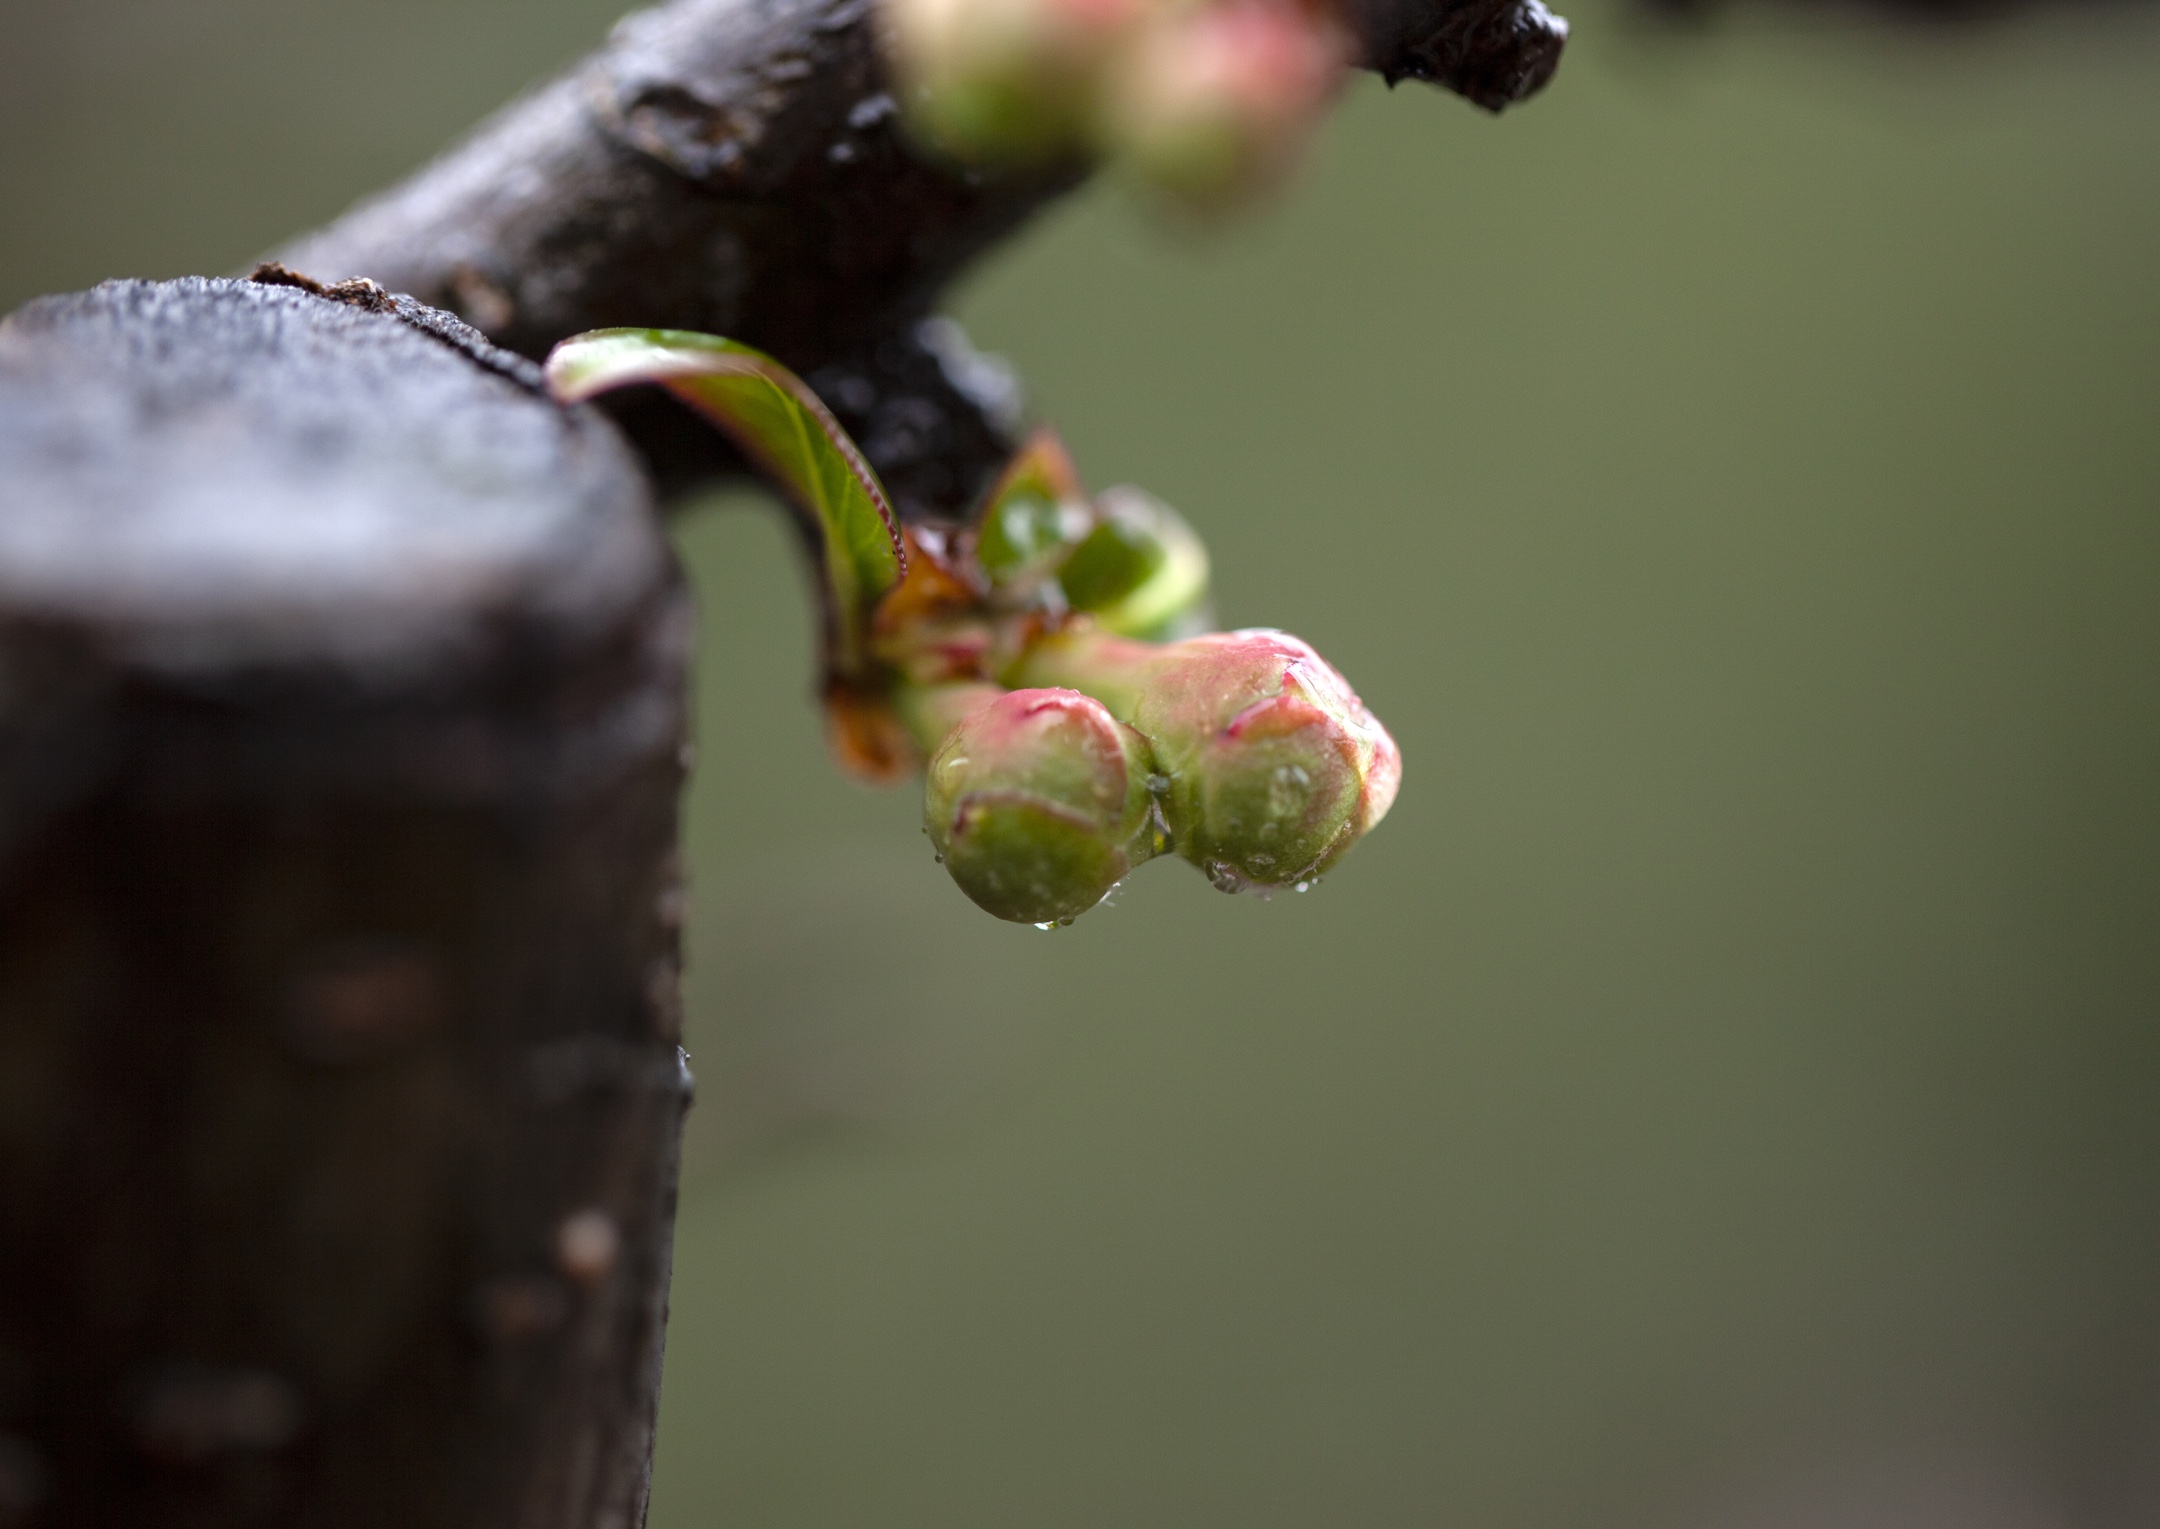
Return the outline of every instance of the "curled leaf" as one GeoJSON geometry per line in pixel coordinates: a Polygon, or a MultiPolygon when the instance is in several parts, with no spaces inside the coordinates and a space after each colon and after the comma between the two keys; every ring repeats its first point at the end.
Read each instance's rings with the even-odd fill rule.
{"type": "Polygon", "coordinates": [[[1066,688],[1009,691],[966,713],[929,761],[925,787],[925,828],[948,871],[969,898],[999,918],[1040,924],[1068,922],[1094,906],[1135,866],[1164,849],[1149,785],[1154,773],[1145,740],[1097,701],[1066,688]]]}
{"type": "Polygon", "coordinates": [[[768,355],[732,340],[697,332],[628,328],[591,331],[560,343],[547,360],[547,378],[552,393],[563,402],[579,402],[622,386],[658,383],[720,427],[818,527],[822,537],[829,668],[835,676],[856,677],[869,667],[865,641],[868,612],[899,580],[906,564],[900,529],[876,475],[830,412],[799,377],[768,355]]]}

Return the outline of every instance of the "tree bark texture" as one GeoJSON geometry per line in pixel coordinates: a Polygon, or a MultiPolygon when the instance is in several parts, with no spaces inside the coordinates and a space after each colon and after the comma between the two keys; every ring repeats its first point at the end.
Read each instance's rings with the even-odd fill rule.
{"type": "MultiPolygon", "coordinates": [[[[961,168],[923,153],[906,135],[881,56],[872,0],[681,0],[625,19],[607,46],[567,75],[504,111],[422,173],[277,255],[281,263],[324,282],[363,277],[461,315],[501,345],[536,359],[566,336],[595,327],[638,325],[718,332],[763,348],[809,378],[861,443],[907,518],[960,514],[1010,450],[1014,394],[971,364],[954,331],[921,327],[943,287],[969,262],[1085,177],[1076,162],[1001,172],[961,168]]],[[[1363,63],[1389,78],[1434,81],[1493,111],[1540,90],[1555,70],[1567,29],[1535,0],[1354,0],[1349,12],[1363,40],[1363,63]]],[[[643,393],[616,407],[667,491],[740,466],[711,432],[663,397],[643,393]]]]}
{"type": "Polygon", "coordinates": [[[361,286],[326,296],[284,285],[126,282],[31,305],[0,324],[0,1195],[0,1525],[19,1526],[427,1526],[626,1529],[642,1521],[664,1320],[677,1134],[690,1083],[678,1045],[676,825],[691,617],[636,462],[602,416],[552,404],[531,368],[450,319],[361,286]]]}

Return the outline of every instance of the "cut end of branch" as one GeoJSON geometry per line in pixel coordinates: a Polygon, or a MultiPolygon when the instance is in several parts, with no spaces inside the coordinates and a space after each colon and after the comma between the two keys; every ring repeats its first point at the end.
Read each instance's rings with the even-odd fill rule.
{"type": "Polygon", "coordinates": [[[1426,0],[1365,0],[1356,7],[1357,28],[1366,45],[1361,62],[1393,85],[1408,78],[1443,87],[1495,114],[1540,92],[1555,75],[1569,34],[1568,22],[1537,0],[1462,0],[1436,8],[1426,0]]]}

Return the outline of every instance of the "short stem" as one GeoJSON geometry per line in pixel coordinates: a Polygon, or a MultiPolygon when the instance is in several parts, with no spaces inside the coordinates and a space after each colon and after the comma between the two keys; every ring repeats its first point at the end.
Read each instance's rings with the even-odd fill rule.
{"type": "Polygon", "coordinates": [[[1062,687],[1076,690],[1103,703],[1119,721],[1131,725],[1141,692],[1163,651],[1161,646],[1108,634],[1090,625],[1078,624],[1032,645],[1005,677],[1015,688],[1062,687]]]}

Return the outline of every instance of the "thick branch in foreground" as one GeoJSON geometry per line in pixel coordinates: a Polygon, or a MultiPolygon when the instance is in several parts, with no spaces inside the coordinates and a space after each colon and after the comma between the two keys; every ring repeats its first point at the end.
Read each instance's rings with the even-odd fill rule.
{"type": "MultiPolygon", "coordinates": [[[[725,333],[769,352],[805,376],[836,365],[864,380],[859,407],[838,396],[835,408],[883,473],[876,416],[914,418],[911,442],[942,442],[927,482],[895,471],[894,497],[910,516],[962,509],[1013,443],[995,418],[1010,398],[981,392],[952,343],[926,345],[916,326],[961,268],[1085,175],[1076,163],[1006,171],[964,170],[922,154],[903,131],[882,58],[871,0],[681,0],[625,19],[607,46],[566,76],[503,112],[418,176],[279,254],[282,263],[325,282],[361,276],[460,314],[499,343],[533,358],[579,330],[628,324],[725,333]]],[[[1365,64],[1389,78],[1433,80],[1494,111],[1541,88],[1555,68],[1566,29],[1534,0],[1356,0],[1365,64]]],[[[731,461],[671,403],[649,398],[623,414],[666,488],[689,483],[731,461]]]]}
{"type": "Polygon", "coordinates": [[[689,614],[635,463],[602,418],[548,401],[529,366],[445,318],[355,287],[337,301],[286,286],[128,283],[30,305],[0,332],[0,1061],[0,1500],[39,1525],[632,1526],[642,1519],[664,1316],[677,1129],[689,1086],[677,1046],[675,836],[689,614]]]}

